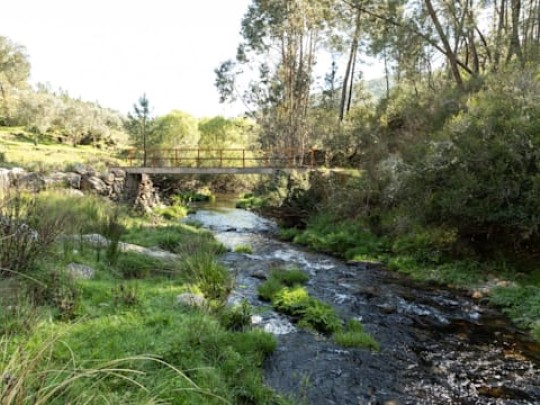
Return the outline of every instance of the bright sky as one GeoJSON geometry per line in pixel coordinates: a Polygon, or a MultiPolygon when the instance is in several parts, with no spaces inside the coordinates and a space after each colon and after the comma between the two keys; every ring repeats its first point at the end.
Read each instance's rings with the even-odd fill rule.
{"type": "Polygon", "coordinates": [[[214,85],[214,70],[223,61],[235,56],[240,37],[240,23],[250,0],[90,0],[14,0],[2,2],[0,34],[26,47],[32,67],[31,83],[49,82],[54,89],[61,88],[68,91],[71,96],[97,102],[126,114],[145,91],[156,115],[166,114],[173,109],[179,109],[196,116],[233,115],[242,111],[241,106],[219,105],[219,97],[214,85]]]}

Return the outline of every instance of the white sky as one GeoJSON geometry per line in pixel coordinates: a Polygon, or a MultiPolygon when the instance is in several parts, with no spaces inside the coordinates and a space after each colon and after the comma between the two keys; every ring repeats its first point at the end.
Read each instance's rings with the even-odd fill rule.
{"type": "Polygon", "coordinates": [[[98,102],[102,105],[126,113],[145,91],[156,115],[165,114],[175,108],[197,116],[232,115],[241,112],[243,108],[219,104],[218,94],[214,86],[214,70],[223,61],[235,56],[240,37],[240,24],[250,0],[90,0],[12,0],[1,2],[0,34],[26,47],[32,67],[31,82],[50,83],[54,89],[61,88],[68,91],[71,96],[98,102]]]}

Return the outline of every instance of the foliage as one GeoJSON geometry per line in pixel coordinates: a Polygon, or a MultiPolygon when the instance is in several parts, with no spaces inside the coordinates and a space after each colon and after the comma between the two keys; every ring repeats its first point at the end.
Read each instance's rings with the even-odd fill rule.
{"type": "Polygon", "coordinates": [[[126,306],[133,306],[138,304],[140,300],[138,296],[138,290],[136,285],[131,285],[122,283],[112,289],[113,304],[117,305],[126,306]]]}
{"type": "Polygon", "coordinates": [[[247,300],[243,299],[240,304],[236,304],[231,307],[227,307],[220,312],[219,316],[220,320],[224,327],[229,330],[240,332],[244,332],[251,329],[252,321],[252,310],[247,300]]]}
{"type": "Polygon", "coordinates": [[[214,301],[219,306],[224,305],[229,294],[233,286],[233,281],[229,271],[215,260],[214,255],[202,252],[194,254],[183,261],[182,266],[182,273],[186,280],[197,286],[207,299],[214,301]]]}
{"type": "Polygon", "coordinates": [[[81,299],[81,295],[79,287],[72,276],[68,273],[54,269],[52,271],[46,264],[40,273],[35,274],[35,279],[29,281],[29,296],[34,305],[49,305],[53,310],[53,315],[58,318],[65,320],[71,319],[75,317],[79,309],[81,299]]]}
{"type": "Polygon", "coordinates": [[[302,285],[308,281],[308,275],[302,270],[293,268],[287,269],[276,268],[272,270],[269,278],[258,287],[258,293],[261,299],[272,302],[275,309],[285,314],[290,315],[299,319],[299,326],[315,330],[327,334],[331,334],[341,329],[341,321],[332,307],[310,296],[306,289],[302,285]]]}
{"type": "Polygon", "coordinates": [[[505,288],[499,287],[495,289],[489,300],[495,304],[503,307],[503,311],[509,315],[516,323],[523,327],[529,328],[536,327],[540,318],[540,287],[536,285],[529,285],[525,286],[517,286],[505,288]]]}
{"type": "Polygon", "coordinates": [[[237,245],[236,247],[235,245],[234,252],[237,253],[242,253],[249,254],[253,253],[253,250],[251,246],[249,245],[237,245]]]}
{"type": "Polygon", "coordinates": [[[539,139],[538,132],[540,125],[536,95],[538,85],[530,71],[523,71],[519,77],[504,74],[489,81],[489,87],[469,99],[466,112],[462,113],[449,122],[436,140],[419,145],[404,172],[401,196],[408,202],[410,209],[421,214],[421,218],[427,223],[455,228],[460,236],[474,241],[481,246],[488,241],[492,245],[496,242],[511,242],[510,248],[527,250],[533,249],[539,237],[537,212],[540,208],[538,204],[538,174],[540,170],[539,139]]]}
{"type": "Polygon", "coordinates": [[[183,218],[187,215],[188,211],[187,207],[181,205],[176,204],[168,206],[154,208],[154,212],[168,220],[179,219],[183,218]]]}
{"type": "Polygon", "coordinates": [[[311,297],[304,287],[296,286],[298,287],[286,287],[282,288],[275,293],[272,298],[272,304],[277,310],[286,314],[294,316],[303,316],[311,301],[311,297]]]}
{"type": "Polygon", "coordinates": [[[339,345],[347,348],[360,347],[369,348],[376,351],[380,351],[380,344],[372,337],[364,331],[364,327],[359,321],[352,319],[347,324],[344,329],[335,333],[333,337],[334,341],[339,345]]]}
{"type": "Polygon", "coordinates": [[[246,118],[227,118],[220,116],[201,119],[198,124],[200,135],[199,146],[215,149],[235,148],[249,148],[255,141],[254,136],[256,133],[256,125],[253,121],[246,118]]]}
{"type": "Polygon", "coordinates": [[[304,271],[300,269],[293,267],[286,268],[275,268],[271,270],[270,278],[278,280],[282,284],[289,287],[292,287],[296,285],[303,285],[307,283],[309,279],[308,274],[304,271]]]}
{"type": "Polygon", "coordinates": [[[165,115],[157,117],[155,120],[155,137],[151,146],[167,148],[174,148],[184,146],[190,146],[192,147],[199,142],[199,132],[197,119],[184,112],[176,110],[174,110],[165,115]]]}
{"type": "Polygon", "coordinates": [[[274,296],[283,288],[283,284],[275,278],[270,277],[270,278],[258,286],[257,290],[260,298],[266,301],[271,301],[274,296]]]}
{"type": "Polygon", "coordinates": [[[153,271],[160,267],[156,259],[143,254],[140,254],[132,252],[124,252],[117,259],[115,267],[123,278],[128,279],[134,278],[139,279],[146,278],[151,275],[153,271]]]}
{"type": "Polygon", "coordinates": [[[43,216],[44,205],[42,200],[31,195],[24,195],[18,193],[12,196],[5,195],[0,202],[0,276],[7,276],[19,273],[29,272],[36,261],[50,246],[61,232],[66,220],[66,214],[56,211],[43,216]]]}
{"type": "Polygon", "coordinates": [[[132,138],[133,143],[137,146],[143,148],[144,157],[143,158],[143,165],[146,166],[147,152],[147,148],[158,143],[154,139],[155,132],[154,134],[155,124],[154,119],[151,115],[150,102],[144,93],[133,106],[133,112],[128,113],[128,117],[124,124],[125,128],[132,138]]]}
{"type": "Polygon", "coordinates": [[[236,202],[235,207],[241,209],[255,209],[263,207],[267,205],[267,199],[263,197],[259,197],[251,195],[248,194],[236,202]]]}
{"type": "Polygon", "coordinates": [[[341,330],[342,326],[341,321],[333,307],[318,300],[312,299],[302,314],[302,318],[298,324],[303,327],[307,327],[326,334],[332,334],[341,330]]]}

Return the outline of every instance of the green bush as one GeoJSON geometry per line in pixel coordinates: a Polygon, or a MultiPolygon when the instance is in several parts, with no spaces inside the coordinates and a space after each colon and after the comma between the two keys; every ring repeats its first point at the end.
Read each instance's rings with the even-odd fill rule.
{"type": "Polygon", "coordinates": [[[294,316],[303,316],[306,310],[311,303],[311,299],[306,289],[303,287],[296,286],[298,287],[285,287],[276,292],[272,298],[272,304],[277,310],[283,313],[294,316]]]}
{"type": "Polygon", "coordinates": [[[538,251],[540,236],[540,198],[540,106],[536,99],[540,86],[535,72],[524,70],[517,75],[515,71],[510,74],[502,73],[493,76],[488,80],[484,89],[469,98],[467,109],[448,122],[435,139],[412,146],[408,155],[398,198],[407,204],[411,214],[421,219],[424,223],[456,229],[459,236],[471,241],[484,250],[487,245],[492,249],[509,248],[531,252],[538,251]]]}

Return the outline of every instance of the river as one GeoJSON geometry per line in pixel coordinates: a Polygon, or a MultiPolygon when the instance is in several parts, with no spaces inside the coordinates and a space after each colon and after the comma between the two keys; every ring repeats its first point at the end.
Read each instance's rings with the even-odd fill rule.
{"type": "Polygon", "coordinates": [[[329,256],[310,252],[292,244],[279,241],[274,237],[277,227],[273,222],[247,211],[234,209],[230,201],[218,200],[218,205],[201,207],[187,219],[198,221],[214,233],[217,239],[232,249],[238,245],[251,245],[253,254],[227,252],[220,259],[235,276],[235,288],[230,298],[231,303],[246,299],[254,308],[257,315],[253,317],[255,325],[277,335],[278,349],[265,363],[265,382],[283,395],[289,395],[297,402],[315,404],[540,404],[540,347],[496,310],[474,300],[464,293],[415,283],[400,275],[386,270],[379,265],[367,263],[349,264],[329,256]],[[343,349],[321,335],[300,329],[286,317],[279,315],[257,297],[257,288],[271,268],[291,265],[303,269],[311,275],[306,289],[314,296],[333,305],[343,319],[356,318],[364,324],[366,330],[381,343],[380,353],[363,349],[343,349]]]}

